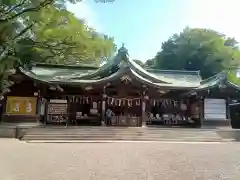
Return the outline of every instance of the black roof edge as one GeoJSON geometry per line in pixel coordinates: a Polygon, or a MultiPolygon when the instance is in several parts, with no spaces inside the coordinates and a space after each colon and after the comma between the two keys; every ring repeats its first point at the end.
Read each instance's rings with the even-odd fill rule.
{"type": "Polygon", "coordinates": [[[34,67],[46,67],[59,68],[63,68],[78,69],[87,69],[92,70],[90,69],[94,70],[99,69],[100,66],[93,65],[89,64],[84,64],[74,65],[60,64],[56,64],[40,63],[32,63],[34,64],[30,64],[34,67]]]}
{"type": "Polygon", "coordinates": [[[150,72],[157,72],[162,73],[160,72],[167,73],[181,73],[190,74],[199,75],[200,77],[200,71],[198,70],[199,71],[194,71],[180,70],[166,70],[151,68],[146,68],[144,69],[150,72]]]}

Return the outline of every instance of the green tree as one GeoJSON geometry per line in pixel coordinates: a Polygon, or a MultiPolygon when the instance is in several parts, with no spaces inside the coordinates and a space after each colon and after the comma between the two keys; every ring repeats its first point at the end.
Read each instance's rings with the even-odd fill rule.
{"type": "Polygon", "coordinates": [[[148,68],[153,68],[154,66],[154,59],[148,59],[145,63],[145,67],[148,68]]]}
{"type": "MultiPolygon", "coordinates": [[[[86,49],[85,44],[80,44],[82,35],[77,29],[84,23],[74,23],[64,27],[64,30],[60,33],[55,26],[66,17],[72,16],[66,20],[74,19],[72,15],[64,9],[66,1],[73,3],[81,1],[82,0],[14,0],[0,0],[0,86],[0,90],[4,89],[6,79],[8,74],[14,71],[9,71],[9,69],[14,68],[22,63],[27,63],[31,61],[44,61],[50,59],[56,60],[61,62],[67,56],[65,54],[73,56],[77,53],[80,47],[82,47],[82,52],[89,51],[95,49],[94,57],[104,56],[110,56],[113,50],[105,49],[113,44],[113,39],[98,35],[98,42],[103,41],[103,39],[108,40],[105,46],[96,46],[96,41],[92,41],[91,46],[88,43],[88,47],[95,47],[86,49]],[[67,30],[70,30],[67,35],[73,32],[74,36],[63,36],[67,30]],[[44,16],[45,11],[49,15],[54,15],[56,18],[44,16]],[[78,37],[77,42],[73,39],[78,37]],[[59,17],[64,17],[64,18],[56,19],[59,17]],[[50,42],[49,40],[53,40],[55,37],[55,40],[50,42]],[[57,60],[58,57],[61,60],[57,60]]],[[[88,34],[84,35],[93,40],[93,35],[88,31],[88,34]]]]}
{"type": "Polygon", "coordinates": [[[240,53],[237,45],[237,41],[233,38],[229,38],[224,35],[212,30],[206,29],[200,29],[196,28],[194,29],[186,28],[179,34],[175,34],[162,44],[162,50],[158,53],[154,59],[154,63],[155,67],[161,69],[184,70],[199,70],[203,78],[209,77],[225,69],[230,68],[239,64],[240,53]]]}
{"type": "Polygon", "coordinates": [[[143,67],[146,65],[140,60],[134,59],[133,61],[139,65],[143,67]]]}
{"type": "MultiPolygon", "coordinates": [[[[113,55],[115,48],[114,39],[107,36],[98,33],[93,29],[87,27],[87,23],[78,19],[71,13],[65,10],[59,10],[53,7],[51,8],[45,9],[40,13],[39,22],[41,22],[34,26],[33,31],[35,35],[34,39],[26,38],[21,41],[21,47],[18,52],[22,60],[26,60],[37,59],[41,62],[55,63],[68,64],[75,64],[83,62],[86,63],[94,63],[99,64],[102,58],[107,59],[113,55]]],[[[27,62],[23,62],[26,64],[27,62]]]]}

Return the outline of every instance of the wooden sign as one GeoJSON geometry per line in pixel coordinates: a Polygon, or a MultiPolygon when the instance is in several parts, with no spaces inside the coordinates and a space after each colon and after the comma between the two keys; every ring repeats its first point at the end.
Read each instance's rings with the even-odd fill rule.
{"type": "Polygon", "coordinates": [[[35,115],[36,113],[37,98],[35,97],[18,97],[8,96],[7,99],[6,113],[8,114],[25,115],[35,115]]]}

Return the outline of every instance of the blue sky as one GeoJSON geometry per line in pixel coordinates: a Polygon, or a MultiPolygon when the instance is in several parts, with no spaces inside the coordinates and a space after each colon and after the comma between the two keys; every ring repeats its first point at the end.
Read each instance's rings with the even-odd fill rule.
{"type": "Polygon", "coordinates": [[[210,28],[226,34],[240,41],[240,27],[238,23],[240,15],[239,10],[240,4],[240,0],[117,0],[113,3],[95,3],[94,0],[87,0],[76,4],[68,4],[67,8],[79,18],[85,19],[89,25],[101,32],[114,37],[119,48],[123,42],[129,51],[129,53],[132,58],[144,61],[155,56],[157,52],[161,49],[161,43],[169,38],[173,33],[177,33],[183,30],[187,26],[191,27],[210,28]]]}

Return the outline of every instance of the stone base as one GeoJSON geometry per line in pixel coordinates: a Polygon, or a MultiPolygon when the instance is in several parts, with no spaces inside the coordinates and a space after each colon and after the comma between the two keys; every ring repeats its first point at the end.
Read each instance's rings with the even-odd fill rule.
{"type": "Polygon", "coordinates": [[[142,127],[147,127],[146,122],[142,122],[142,127]]]}
{"type": "Polygon", "coordinates": [[[16,136],[16,128],[14,127],[0,127],[0,138],[15,138],[16,136]]]}

